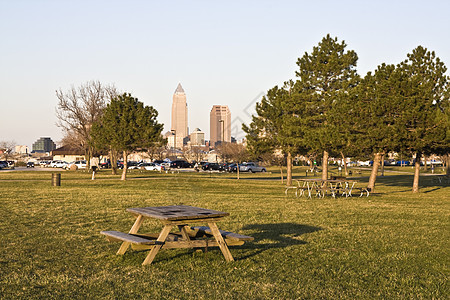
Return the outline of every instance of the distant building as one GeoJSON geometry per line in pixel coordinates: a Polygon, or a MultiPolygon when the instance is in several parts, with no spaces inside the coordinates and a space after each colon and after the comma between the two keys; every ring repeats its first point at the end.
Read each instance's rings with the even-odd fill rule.
{"type": "Polygon", "coordinates": [[[53,160],[62,160],[68,162],[76,161],[81,160],[85,160],[86,158],[83,151],[79,149],[66,145],[52,151],[51,152],[51,156],[53,156],[53,160]]]}
{"type": "Polygon", "coordinates": [[[197,128],[190,134],[190,138],[191,146],[203,146],[205,143],[205,134],[198,128],[197,128]]]}
{"type": "Polygon", "coordinates": [[[15,153],[20,154],[27,154],[29,153],[29,149],[28,146],[22,145],[18,145],[16,146],[15,147],[15,153]]]}
{"type": "Polygon", "coordinates": [[[177,87],[173,96],[172,110],[171,130],[176,137],[174,137],[173,145],[172,147],[178,148],[182,148],[185,140],[189,133],[188,130],[188,112],[185,92],[180,83],[177,87]]]}
{"type": "Polygon", "coordinates": [[[39,153],[43,153],[50,152],[55,149],[56,149],[56,144],[48,137],[42,137],[36,141],[32,146],[32,152],[39,153]]]}
{"type": "Polygon", "coordinates": [[[222,142],[231,142],[231,113],[227,105],[214,105],[211,110],[210,115],[210,142],[211,146],[216,146],[222,142]]]}

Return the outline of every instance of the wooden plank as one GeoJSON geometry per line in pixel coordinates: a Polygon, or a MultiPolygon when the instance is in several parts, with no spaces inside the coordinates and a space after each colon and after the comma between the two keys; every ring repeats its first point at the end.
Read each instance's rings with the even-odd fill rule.
{"type": "Polygon", "coordinates": [[[199,223],[216,222],[221,221],[223,217],[213,217],[215,218],[210,218],[194,219],[190,219],[170,220],[162,220],[160,221],[164,224],[177,225],[183,225],[195,223],[199,223]]]}
{"type": "Polygon", "coordinates": [[[154,259],[156,255],[159,251],[162,245],[165,241],[171,230],[173,226],[171,225],[165,225],[160,234],[157,240],[155,241],[160,242],[162,243],[160,244],[153,245],[149,253],[144,261],[142,265],[146,265],[151,264],[154,259]]]}
{"type": "Polygon", "coordinates": [[[234,259],[231,254],[230,250],[228,249],[227,245],[224,240],[216,224],[214,223],[208,223],[209,228],[210,228],[212,233],[216,240],[220,249],[222,252],[224,256],[226,261],[231,262],[229,261],[234,261],[234,259]]]}
{"type": "MultiPolygon", "coordinates": [[[[227,231],[219,230],[220,234],[226,239],[235,240],[250,241],[254,240],[254,238],[250,236],[243,235],[227,231]]],[[[203,232],[207,234],[212,235],[212,232],[210,228],[206,226],[197,226],[195,227],[191,227],[191,229],[203,232]]]]}
{"type": "Polygon", "coordinates": [[[213,210],[195,207],[182,205],[175,205],[173,206],[149,207],[135,208],[131,208],[127,209],[127,211],[138,215],[142,215],[146,217],[154,218],[162,220],[188,220],[201,218],[205,219],[206,218],[222,217],[230,215],[229,213],[213,210]]]}
{"type": "MultiPolygon", "coordinates": [[[[218,247],[217,241],[213,240],[193,240],[189,241],[167,241],[162,245],[161,249],[167,249],[188,248],[201,248],[218,247]]],[[[140,251],[152,249],[153,245],[131,244],[131,248],[136,251],[140,251]]],[[[244,241],[239,241],[225,240],[227,246],[240,246],[244,244],[244,241]]]]}
{"type": "Polygon", "coordinates": [[[121,232],[117,231],[102,231],[101,234],[103,234],[114,239],[131,243],[136,244],[155,244],[156,241],[139,236],[134,235],[121,232]]]}
{"type": "MultiPolygon", "coordinates": [[[[143,216],[139,215],[141,216],[138,216],[135,222],[129,232],[131,234],[133,234],[137,233],[144,220],[143,216]]],[[[121,246],[116,254],[119,255],[123,255],[127,250],[130,245],[130,243],[128,242],[123,242],[121,246]]]]}

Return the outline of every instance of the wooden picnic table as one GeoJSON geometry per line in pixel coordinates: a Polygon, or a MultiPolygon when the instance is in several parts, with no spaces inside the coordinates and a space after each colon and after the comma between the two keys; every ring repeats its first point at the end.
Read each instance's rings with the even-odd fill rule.
{"type": "Polygon", "coordinates": [[[223,254],[226,261],[232,261],[234,260],[227,246],[242,245],[246,241],[252,241],[252,237],[225,231],[219,230],[215,223],[230,215],[228,213],[214,210],[182,205],[176,205],[172,206],[130,208],[126,210],[136,216],[136,220],[128,234],[116,231],[101,231],[111,241],[122,241],[122,244],[117,253],[119,255],[123,255],[130,246],[135,250],[150,250],[142,265],[151,264],[160,249],[183,248],[205,248],[218,246],[223,254]],[[163,227],[160,233],[138,234],[137,233],[145,218],[156,219],[162,223],[163,227]],[[187,225],[193,223],[207,223],[209,227],[205,226],[191,227],[187,225]],[[180,233],[171,233],[172,228],[177,226],[180,233]]]}
{"type": "MultiPolygon", "coordinates": [[[[296,179],[297,184],[296,191],[296,195],[297,197],[300,191],[300,195],[307,195],[304,193],[308,193],[307,197],[311,199],[314,192],[316,197],[324,197],[328,190],[334,199],[338,194],[340,194],[347,197],[352,196],[352,191],[355,185],[358,181],[354,180],[344,179],[329,179],[325,180],[321,179],[312,179],[308,178],[306,179],[296,179]]],[[[286,195],[289,188],[292,188],[287,186],[286,195]]]]}

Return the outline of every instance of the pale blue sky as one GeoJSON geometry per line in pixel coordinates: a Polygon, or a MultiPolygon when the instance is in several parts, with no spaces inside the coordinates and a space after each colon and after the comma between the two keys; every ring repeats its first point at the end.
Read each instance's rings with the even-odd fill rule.
{"type": "Polygon", "coordinates": [[[49,136],[56,142],[62,138],[61,130],[55,125],[56,89],[68,90],[72,85],[78,86],[92,80],[98,80],[106,84],[114,83],[120,90],[129,92],[147,105],[153,105],[159,112],[159,121],[165,124],[165,130],[169,130],[172,95],[180,81],[186,92],[189,111],[190,132],[197,126],[209,135],[209,111],[214,104],[229,105],[234,121],[233,133],[241,138],[237,131],[240,121],[249,122],[255,98],[272,87],[295,77],[296,59],[309,51],[328,33],[346,41],[348,48],[356,51],[359,57],[357,72],[363,75],[383,63],[397,63],[406,58],[406,54],[420,44],[435,52],[450,67],[450,1],[183,1],[79,1],[0,0],[0,140],[14,140],[17,144],[30,145],[40,137],[49,136]]]}

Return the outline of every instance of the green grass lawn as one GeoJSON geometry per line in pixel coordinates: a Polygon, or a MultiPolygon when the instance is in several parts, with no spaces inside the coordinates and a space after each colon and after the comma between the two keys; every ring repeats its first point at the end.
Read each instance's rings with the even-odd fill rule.
{"type": "MultiPolygon", "coordinates": [[[[51,172],[0,172],[0,252],[0,298],[131,299],[149,298],[164,299],[299,299],[306,298],[346,299],[401,298],[448,299],[450,294],[449,284],[450,240],[450,186],[433,185],[430,176],[424,176],[421,182],[421,194],[411,194],[412,175],[389,173],[377,181],[376,193],[367,198],[309,199],[285,196],[277,169],[273,167],[271,174],[242,174],[240,181],[234,180],[235,175],[211,173],[169,174],[132,172],[124,183],[103,169],[93,182],[85,172],[62,172],[61,187],[51,187],[51,172]],[[160,251],[150,266],[140,266],[148,252],[129,251],[123,256],[114,255],[121,244],[107,242],[100,230],[129,231],[135,219],[124,209],[132,207],[184,204],[229,212],[230,216],[218,224],[221,229],[253,236],[255,241],[230,249],[236,262],[226,263],[218,247],[202,252],[185,249],[160,251]]],[[[147,220],[139,232],[159,232],[161,226],[157,221],[147,220]]],[[[293,174],[298,178],[305,176],[304,167],[297,167],[293,174]]],[[[361,185],[368,181],[369,168],[360,174],[361,185]]]]}

